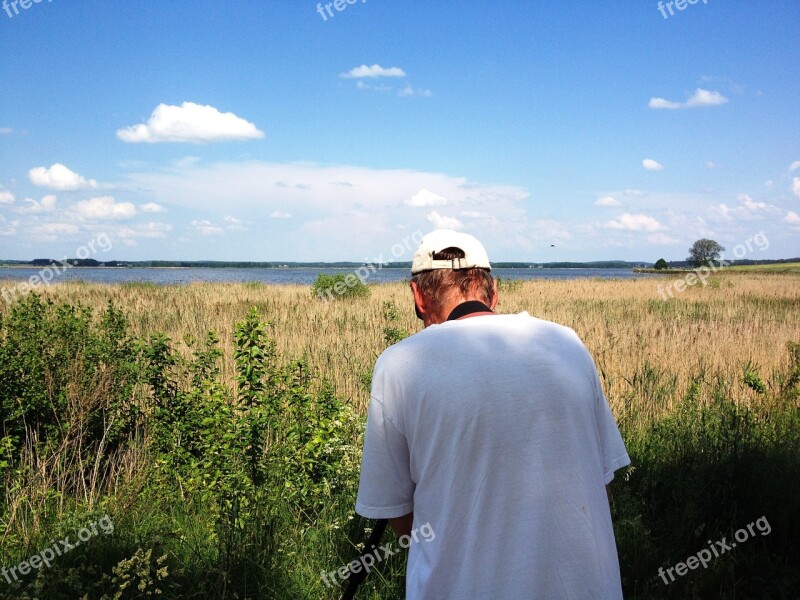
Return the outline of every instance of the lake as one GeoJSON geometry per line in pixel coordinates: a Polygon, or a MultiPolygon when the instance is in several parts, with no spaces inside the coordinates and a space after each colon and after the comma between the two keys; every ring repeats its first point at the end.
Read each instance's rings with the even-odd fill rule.
{"type": "MultiPolygon", "coordinates": [[[[114,284],[136,282],[179,285],[194,282],[234,283],[249,282],[260,282],[266,284],[290,284],[311,285],[319,273],[330,274],[352,272],[354,269],[336,268],[197,268],[193,267],[175,268],[103,268],[82,267],[63,270],[53,277],[53,282],[81,280],[91,282],[114,284]]],[[[613,278],[623,279],[657,277],[661,275],[635,273],[630,269],[519,269],[497,268],[492,270],[492,274],[503,279],[519,279],[523,280],[540,279],[613,278]]],[[[405,281],[411,277],[408,269],[384,268],[370,274],[366,283],[375,283],[405,281]]],[[[0,280],[26,281],[41,271],[40,267],[0,267],[0,280]]]]}

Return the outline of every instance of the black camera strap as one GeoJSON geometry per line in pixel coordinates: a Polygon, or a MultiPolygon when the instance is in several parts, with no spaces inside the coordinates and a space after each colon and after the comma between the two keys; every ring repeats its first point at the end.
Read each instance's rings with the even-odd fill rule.
{"type": "MultiPolygon", "coordinates": [[[[365,544],[364,549],[358,560],[365,555],[373,553],[377,548],[388,523],[388,519],[378,519],[373,529],[365,544]]],[[[364,580],[368,574],[366,570],[362,568],[356,573],[350,572],[348,579],[348,584],[343,596],[343,600],[352,600],[355,596],[358,587],[364,580]]]]}

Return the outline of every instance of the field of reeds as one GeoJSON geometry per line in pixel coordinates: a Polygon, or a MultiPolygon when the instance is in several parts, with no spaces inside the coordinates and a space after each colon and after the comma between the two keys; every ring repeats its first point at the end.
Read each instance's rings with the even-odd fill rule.
{"type": "MultiPolygon", "coordinates": [[[[64,536],[107,514],[114,521],[114,534],[96,536],[46,566],[15,578],[0,578],[0,593],[15,598],[138,598],[158,593],[165,598],[335,598],[340,592],[319,579],[354,558],[368,522],[352,516],[371,367],[387,344],[419,330],[406,284],[371,285],[368,297],[322,302],[307,287],[252,284],[195,284],[179,287],[146,284],[104,285],[75,282],[56,285],[13,306],[0,307],[0,398],[3,406],[0,457],[4,489],[0,502],[0,566],[14,566],[64,536]]],[[[670,279],[503,281],[498,312],[522,312],[573,327],[592,354],[634,463],[612,483],[614,517],[626,598],[794,598],[800,585],[800,344],[800,277],[794,274],[720,274],[665,301],[656,290],[670,279]],[[763,516],[772,530],[666,586],[656,574],[763,516]]],[[[403,557],[391,557],[366,580],[361,598],[402,598],[403,557]]]]}

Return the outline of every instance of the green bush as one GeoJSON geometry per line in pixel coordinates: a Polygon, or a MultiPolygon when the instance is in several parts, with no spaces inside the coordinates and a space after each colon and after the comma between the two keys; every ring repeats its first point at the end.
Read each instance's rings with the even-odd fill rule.
{"type": "Polygon", "coordinates": [[[344,533],[349,532],[360,459],[361,425],[347,405],[301,361],[280,362],[266,323],[254,310],[234,328],[234,386],[221,373],[219,339],[212,331],[201,341],[186,339],[187,353],[179,352],[168,337],[157,333],[144,340],[132,336],[124,316],[111,306],[97,319],[88,308],[45,302],[33,293],[0,317],[0,473],[4,483],[0,504],[0,565],[15,565],[65,535],[71,535],[101,508],[114,518],[115,534],[96,538],[57,558],[53,565],[0,583],[0,598],[135,598],[159,594],[173,598],[208,597],[222,598],[291,597],[303,589],[307,598],[325,594],[318,567],[334,568],[345,562],[352,548],[344,533]]]}
{"type": "Polygon", "coordinates": [[[516,291],[520,289],[522,285],[522,280],[518,279],[502,278],[499,276],[495,279],[497,279],[497,283],[498,291],[503,292],[511,292],[516,291]]]}
{"type": "Polygon", "coordinates": [[[23,298],[7,314],[0,314],[0,475],[6,479],[0,501],[7,500],[5,493],[13,487],[9,479],[17,480],[27,477],[26,470],[31,464],[46,464],[49,482],[58,486],[50,491],[70,495],[79,492],[94,495],[99,484],[113,468],[110,461],[116,452],[122,452],[136,434],[141,421],[139,408],[132,398],[139,375],[132,338],[127,334],[128,322],[122,314],[110,304],[99,319],[95,319],[91,310],[83,306],[57,305],[32,293],[23,298]]]}
{"type": "Polygon", "coordinates": [[[342,273],[328,274],[320,273],[317,277],[311,288],[312,295],[325,301],[359,297],[367,297],[370,291],[369,288],[355,273],[350,272],[348,273],[342,273]]]}

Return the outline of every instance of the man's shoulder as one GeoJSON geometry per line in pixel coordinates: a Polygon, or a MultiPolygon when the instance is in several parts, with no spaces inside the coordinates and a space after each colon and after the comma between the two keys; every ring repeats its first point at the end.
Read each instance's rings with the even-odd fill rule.
{"type": "Polygon", "coordinates": [[[485,322],[489,325],[496,325],[511,332],[517,332],[523,335],[527,334],[534,335],[547,335],[558,336],[580,341],[574,330],[568,326],[552,321],[530,315],[526,310],[519,313],[498,315],[499,319],[493,321],[490,319],[485,322]]]}
{"type": "Polygon", "coordinates": [[[470,335],[477,334],[483,330],[493,334],[499,332],[509,335],[522,335],[559,337],[566,341],[582,343],[574,330],[566,325],[532,316],[526,311],[517,313],[490,315],[475,317],[431,326],[408,337],[385,349],[379,358],[379,361],[401,360],[404,356],[440,343],[447,343],[448,337],[465,333],[470,335]]]}

